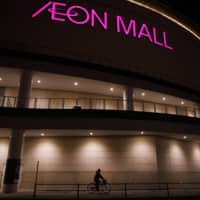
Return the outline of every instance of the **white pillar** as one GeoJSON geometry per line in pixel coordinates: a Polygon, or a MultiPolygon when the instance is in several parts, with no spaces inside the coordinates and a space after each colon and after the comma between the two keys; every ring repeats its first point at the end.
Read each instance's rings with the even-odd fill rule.
{"type": "MultiPolygon", "coordinates": [[[[21,163],[21,159],[23,148],[23,141],[24,143],[23,136],[24,130],[22,129],[14,129],[13,128],[9,146],[8,157],[6,165],[4,180],[3,191],[6,193],[12,193],[17,192],[19,183],[20,173],[21,163]]],[[[32,79],[32,72],[28,71],[23,71],[21,74],[20,82],[20,86],[18,96],[17,108],[27,108],[29,104],[29,101],[31,89],[32,79]]]]}
{"type": "Polygon", "coordinates": [[[195,114],[196,117],[199,118],[200,118],[200,105],[198,105],[195,110],[196,113],[195,114]]]}
{"type": "Polygon", "coordinates": [[[0,87],[0,107],[3,107],[3,103],[4,99],[3,99],[5,95],[5,87],[0,87]]]}
{"type": "Polygon", "coordinates": [[[133,88],[129,86],[125,86],[125,88],[123,92],[123,102],[124,110],[134,111],[132,110],[134,110],[133,99],[133,88]]]}

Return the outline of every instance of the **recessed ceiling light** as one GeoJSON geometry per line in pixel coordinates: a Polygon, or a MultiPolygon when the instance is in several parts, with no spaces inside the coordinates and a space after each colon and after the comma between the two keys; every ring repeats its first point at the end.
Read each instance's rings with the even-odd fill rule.
{"type": "Polygon", "coordinates": [[[93,136],[93,132],[90,132],[89,135],[92,136],[93,136]]]}
{"type": "Polygon", "coordinates": [[[165,101],[166,99],[166,97],[162,97],[162,100],[165,101]]]}
{"type": "Polygon", "coordinates": [[[144,131],[141,131],[140,134],[143,135],[144,133],[144,131]]]}
{"type": "Polygon", "coordinates": [[[74,82],[74,86],[78,86],[78,82],[74,82]]]}
{"type": "Polygon", "coordinates": [[[0,79],[1,82],[3,80],[1,76],[0,79]]]}
{"type": "Polygon", "coordinates": [[[184,105],[184,101],[181,101],[181,104],[184,105]]]}
{"type": "Polygon", "coordinates": [[[41,80],[37,80],[37,83],[40,84],[41,82],[41,80]]]}
{"type": "Polygon", "coordinates": [[[45,136],[45,133],[42,133],[39,135],[44,136],[45,136]]]}
{"type": "Polygon", "coordinates": [[[114,88],[110,88],[110,91],[113,92],[114,90],[114,88]]]}
{"type": "Polygon", "coordinates": [[[147,95],[143,92],[140,94],[143,96],[147,95]]]}
{"type": "Polygon", "coordinates": [[[182,137],[185,139],[187,139],[187,136],[182,137]]]}

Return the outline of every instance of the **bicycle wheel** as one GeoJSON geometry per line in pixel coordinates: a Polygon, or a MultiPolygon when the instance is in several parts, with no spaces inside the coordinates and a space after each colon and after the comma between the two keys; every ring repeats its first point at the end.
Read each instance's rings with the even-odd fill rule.
{"type": "Polygon", "coordinates": [[[104,193],[110,193],[111,191],[111,184],[107,183],[103,185],[102,184],[102,189],[104,193]]]}
{"type": "Polygon", "coordinates": [[[91,193],[95,193],[96,189],[96,187],[94,183],[90,183],[87,185],[87,189],[88,193],[93,194],[91,193]]]}

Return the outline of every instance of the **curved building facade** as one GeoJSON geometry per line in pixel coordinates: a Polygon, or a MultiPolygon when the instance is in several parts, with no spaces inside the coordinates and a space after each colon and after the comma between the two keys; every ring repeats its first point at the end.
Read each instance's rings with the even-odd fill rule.
{"type": "Polygon", "coordinates": [[[198,35],[189,30],[179,23],[130,1],[118,0],[103,1],[99,0],[77,1],[22,1],[4,1],[5,10],[0,14],[2,19],[0,38],[1,43],[0,66],[0,150],[2,161],[0,170],[2,174],[1,186],[4,192],[16,192],[17,188],[33,190],[36,163],[39,161],[39,183],[63,184],[67,183],[74,184],[92,182],[95,169],[101,168],[108,181],[112,183],[147,183],[180,182],[191,183],[198,182],[200,175],[200,143],[199,131],[200,127],[200,105],[199,56],[200,44],[198,35]]]}

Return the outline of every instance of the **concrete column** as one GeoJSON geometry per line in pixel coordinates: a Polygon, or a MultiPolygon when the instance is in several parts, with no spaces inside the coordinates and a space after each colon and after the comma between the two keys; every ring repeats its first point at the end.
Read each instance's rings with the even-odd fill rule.
{"type": "Polygon", "coordinates": [[[125,88],[123,92],[123,104],[124,110],[134,111],[132,110],[134,110],[133,99],[133,88],[129,86],[125,86],[125,88]]]}
{"type": "Polygon", "coordinates": [[[18,94],[18,98],[17,107],[20,108],[27,108],[29,105],[29,100],[31,91],[32,81],[32,72],[28,71],[23,71],[21,74],[20,82],[20,86],[18,94]]]}
{"type": "Polygon", "coordinates": [[[0,107],[3,107],[3,98],[5,95],[5,87],[0,87],[0,107]]]}
{"type": "Polygon", "coordinates": [[[162,148],[162,144],[160,140],[160,137],[158,136],[154,136],[155,138],[156,155],[157,171],[157,179],[158,180],[154,181],[159,183],[162,182],[163,178],[162,180],[162,169],[164,169],[163,166],[164,168],[163,163],[164,163],[163,161],[162,148]]]}
{"type": "MultiPolygon", "coordinates": [[[[6,165],[4,180],[3,191],[6,193],[12,193],[17,192],[18,187],[19,183],[20,173],[21,163],[21,159],[23,148],[23,144],[24,140],[23,138],[24,130],[22,129],[14,129],[13,128],[9,146],[8,157],[6,165]]],[[[20,108],[24,108],[28,107],[29,103],[29,99],[31,90],[32,78],[32,72],[26,71],[21,72],[20,85],[18,96],[17,107],[20,108]]]]}
{"type": "Polygon", "coordinates": [[[200,118],[200,104],[199,104],[195,111],[196,113],[195,114],[197,118],[200,118]]]}

